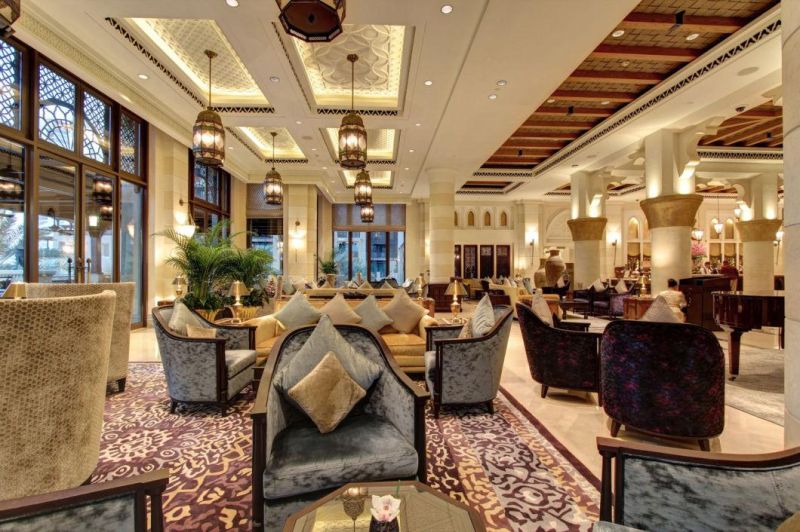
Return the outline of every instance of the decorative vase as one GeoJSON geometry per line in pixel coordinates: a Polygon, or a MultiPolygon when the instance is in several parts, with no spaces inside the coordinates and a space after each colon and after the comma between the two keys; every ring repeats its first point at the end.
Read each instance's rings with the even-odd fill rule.
{"type": "Polygon", "coordinates": [[[244,322],[256,317],[257,312],[260,307],[252,306],[243,306],[240,311],[239,315],[240,319],[244,322]]]}
{"type": "Polygon", "coordinates": [[[542,267],[534,273],[534,286],[541,288],[546,285],[547,279],[546,281],[546,276],[545,269],[542,267]]]}
{"type": "Polygon", "coordinates": [[[331,288],[335,288],[337,275],[335,273],[331,273],[329,274],[325,274],[326,281],[327,287],[331,288]]]}
{"type": "Polygon", "coordinates": [[[399,524],[397,519],[391,520],[393,521],[383,522],[377,521],[373,518],[371,518],[369,532],[399,532],[399,524]]]}
{"type": "Polygon", "coordinates": [[[560,255],[560,250],[556,249],[549,250],[550,255],[545,262],[546,286],[551,287],[556,286],[558,279],[562,277],[566,267],[562,257],[560,255]]]}

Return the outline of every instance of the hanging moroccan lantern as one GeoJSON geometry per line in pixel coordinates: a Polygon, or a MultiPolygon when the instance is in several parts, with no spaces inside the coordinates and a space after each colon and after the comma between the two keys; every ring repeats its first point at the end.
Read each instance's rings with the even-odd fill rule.
{"type": "Polygon", "coordinates": [[[349,113],[343,117],[339,130],[339,163],[343,168],[356,169],[360,169],[366,167],[367,157],[367,132],[362,119],[354,110],[354,65],[358,58],[357,54],[349,54],[346,59],[351,62],[351,109],[349,113]]]}
{"type": "Polygon", "coordinates": [[[374,220],[374,208],[372,203],[361,206],[360,212],[361,222],[364,223],[372,223],[374,220]]]}
{"type": "Polygon", "coordinates": [[[281,176],[275,169],[274,165],[275,157],[275,138],[277,134],[275,131],[271,132],[272,138],[272,166],[271,170],[267,172],[263,185],[263,192],[265,200],[268,205],[281,205],[283,201],[283,185],[281,176]]]}
{"type": "Polygon", "coordinates": [[[205,54],[209,59],[209,74],[208,107],[199,113],[193,128],[193,151],[196,161],[207,166],[219,166],[223,164],[225,156],[225,132],[220,115],[212,109],[211,100],[211,62],[218,54],[206,49],[205,54]]]}
{"type": "Polygon", "coordinates": [[[371,180],[368,171],[362,169],[357,175],[354,184],[354,204],[361,206],[373,203],[372,202],[372,189],[371,180]]]}

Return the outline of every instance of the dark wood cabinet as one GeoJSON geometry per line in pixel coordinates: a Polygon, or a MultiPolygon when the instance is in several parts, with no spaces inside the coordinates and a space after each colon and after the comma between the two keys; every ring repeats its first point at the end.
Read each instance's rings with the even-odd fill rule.
{"type": "Polygon", "coordinates": [[[463,255],[462,259],[463,263],[463,278],[467,279],[474,278],[478,278],[477,245],[463,245],[463,255]]]}
{"type": "Polygon", "coordinates": [[[480,264],[480,278],[494,277],[494,245],[481,245],[479,249],[480,253],[479,266],[480,264]]]}
{"type": "Polygon", "coordinates": [[[496,272],[498,277],[502,276],[507,278],[511,277],[511,249],[510,245],[496,245],[496,272]]]}
{"type": "Polygon", "coordinates": [[[730,281],[727,277],[717,275],[713,276],[696,276],[679,280],[679,288],[685,295],[688,307],[686,321],[703,327],[713,331],[721,330],[714,318],[712,292],[719,291],[730,291],[731,285],[730,281]]]}

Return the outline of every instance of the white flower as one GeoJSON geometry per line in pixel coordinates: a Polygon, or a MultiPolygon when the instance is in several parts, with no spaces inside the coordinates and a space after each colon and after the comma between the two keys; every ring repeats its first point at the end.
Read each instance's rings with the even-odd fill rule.
{"type": "Polygon", "coordinates": [[[372,503],[371,513],[374,519],[379,522],[390,522],[397,518],[399,512],[401,500],[390,495],[386,495],[381,497],[376,495],[372,495],[372,503]]]}

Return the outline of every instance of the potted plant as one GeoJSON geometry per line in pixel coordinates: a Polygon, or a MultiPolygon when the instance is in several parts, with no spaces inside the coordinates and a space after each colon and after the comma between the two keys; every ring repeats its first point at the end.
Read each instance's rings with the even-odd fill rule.
{"type": "Polygon", "coordinates": [[[227,273],[231,281],[241,281],[249,290],[249,294],[240,298],[243,306],[240,316],[243,321],[255,317],[258,308],[270,300],[263,284],[270,272],[270,265],[272,261],[272,255],[265,250],[256,248],[235,249],[231,255],[227,273]]]}
{"type": "Polygon", "coordinates": [[[336,276],[338,272],[338,268],[333,251],[324,259],[318,257],[318,261],[321,271],[325,276],[328,287],[334,288],[336,284],[336,276]]]}

